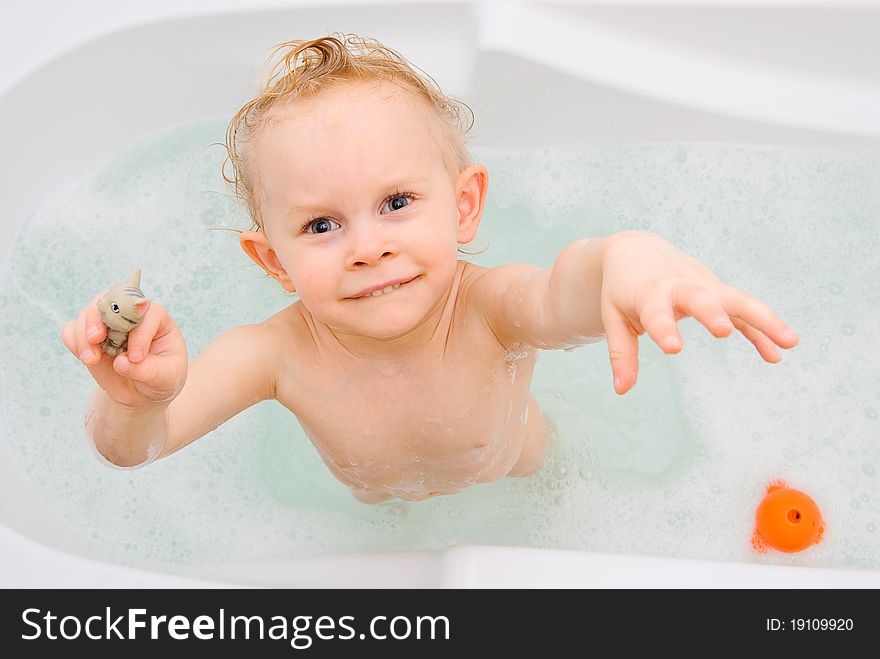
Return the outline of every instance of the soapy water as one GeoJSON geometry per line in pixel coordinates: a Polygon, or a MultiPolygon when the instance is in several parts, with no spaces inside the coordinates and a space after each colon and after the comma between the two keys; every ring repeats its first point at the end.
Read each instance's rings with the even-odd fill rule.
{"type": "Polygon", "coordinates": [[[549,268],[560,249],[575,239],[629,229],[651,230],[708,264],[724,281],[759,296],[800,333],[801,344],[776,365],[766,364],[741,334],[717,341],[691,318],[679,322],[685,350],[667,357],[645,336],[640,340],[640,375],[636,389],[622,398],[615,395],[604,341],[570,351],[541,351],[531,391],[556,430],[544,467],[534,476],[478,485],[454,496],[368,506],[357,502],[326,468],[293,416],[274,401],[261,402],[170,458],[136,471],[116,471],[98,463],[87,444],[81,422],[94,380],[60,343],[60,328],[96,293],[140,266],[144,293],[167,307],[185,335],[191,360],[225,329],[261,321],[293,301],[242,253],[235,233],[210,228],[249,229],[250,220],[219,177],[224,124],[215,120],[185,125],[135,144],[48,197],[24,224],[0,290],[1,332],[17,355],[0,374],[0,409],[15,457],[41,494],[75,528],[100,545],[142,562],[205,564],[380,550],[440,548],[463,542],[831,567],[880,567],[880,503],[878,413],[880,406],[880,287],[876,264],[880,246],[880,158],[850,153],[713,144],[651,145],[571,150],[473,150],[492,174],[488,204],[477,239],[466,249],[487,251],[470,259],[487,267],[518,260],[549,268]],[[749,549],[755,510],[768,482],[779,477],[815,498],[829,527],[822,543],[801,554],[756,556],[749,549]]]}

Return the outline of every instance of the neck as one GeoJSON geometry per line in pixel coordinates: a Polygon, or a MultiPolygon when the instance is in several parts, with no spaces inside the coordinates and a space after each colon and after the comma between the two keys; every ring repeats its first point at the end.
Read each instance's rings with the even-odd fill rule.
{"type": "Polygon", "coordinates": [[[338,330],[325,326],[330,340],[334,341],[345,353],[361,362],[377,365],[400,366],[413,362],[422,355],[438,334],[442,333],[443,312],[449,299],[449,293],[446,293],[416,325],[402,334],[393,337],[377,338],[338,330]]]}
{"type": "Polygon", "coordinates": [[[313,331],[319,344],[359,363],[378,369],[388,368],[396,372],[418,363],[432,344],[439,341],[445,344],[449,330],[464,263],[459,262],[452,284],[447,291],[416,325],[402,334],[390,337],[378,338],[336,329],[316,320],[309,314],[313,331]]]}

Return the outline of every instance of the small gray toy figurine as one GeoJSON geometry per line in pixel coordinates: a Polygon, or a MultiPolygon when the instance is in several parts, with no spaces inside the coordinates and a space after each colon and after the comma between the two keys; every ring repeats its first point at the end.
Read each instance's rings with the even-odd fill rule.
{"type": "Polygon", "coordinates": [[[139,287],[140,283],[140,270],[136,269],[130,278],[125,282],[112,286],[103,297],[98,300],[96,304],[103,321],[108,328],[107,336],[101,344],[102,350],[107,354],[115,357],[127,350],[129,332],[141,322],[150,304],[139,287]]]}

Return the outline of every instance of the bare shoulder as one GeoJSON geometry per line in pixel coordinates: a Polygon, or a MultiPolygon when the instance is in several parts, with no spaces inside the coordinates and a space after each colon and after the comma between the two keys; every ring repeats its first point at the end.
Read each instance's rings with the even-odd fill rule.
{"type": "Polygon", "coordinates": [[[298,326],[302,322],[301,301],[288,306],[266,319],[262,325],[266,326],[271,332],[280,337],[288,335],[292,332],[296,331],[298,326]]]}
{"type": "Polygon", "coordinates": [[[490,268],[467,263],[462,278],[461,293],[465,302],[465,314],[469,317],[476,318],[489,330],[493,333],[500,344],[506,346],[511,342],[499,332],[501,314],[504,297],[510,287],[526,276],[540,270],[537,266],[521,263],[512,263],[490,268]]]}
{"type": "Polygon", "coordinates": [[[289,408],[299,397],[298,383],[309,377],[309,365],[316,360],[316,351],[313,321],[300,300],[286,307],[266,320],[264,324],[267,328],[274,346],[274,359],[276,374],[274,398],[289,408]]]}
{"type": "Polygon", "coordinates": [[[262,322],[237,326],[222,334],[209,349],[219,357],[227,367],[235,370],[239,379],[262,393],[262,398],[275,398],[283,366],[287,368],[291,361],[291,350],[295,347],[297,331],[295,305],[291,305],[262,322]]]}
{"type": "Polygon", "coordinates": [[[265,320],[262,324],[266,340],[273,344],[276,359],[289,357],[293,358],[301,351],[310,340],[312,336],[307,315],[301,302],[297,302],[288,306],[265,320]]]}
{"type": "Polygon", "coordinates": [[[224,332],[199,355],[198,359],[201,369],[209,379],[217,377],[221,370],[234,374],[236,382],[244,390],[258,393],[260,399],[273,398],[275,394],[280,358],[286,346],[284,326],[271,318],[259,323],[247,324],[234,327],[224,332]]]}

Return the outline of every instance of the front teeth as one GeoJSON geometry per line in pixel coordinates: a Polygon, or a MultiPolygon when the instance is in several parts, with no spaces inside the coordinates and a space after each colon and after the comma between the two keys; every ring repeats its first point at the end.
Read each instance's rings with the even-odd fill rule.
{"type": "Polygon", "coordinates": [[[394,290],[400,287],[400,283],[388,286],[383,289],[375,291],[370,296],[377,297],[386,294],[390,293],[394,290]]]}

